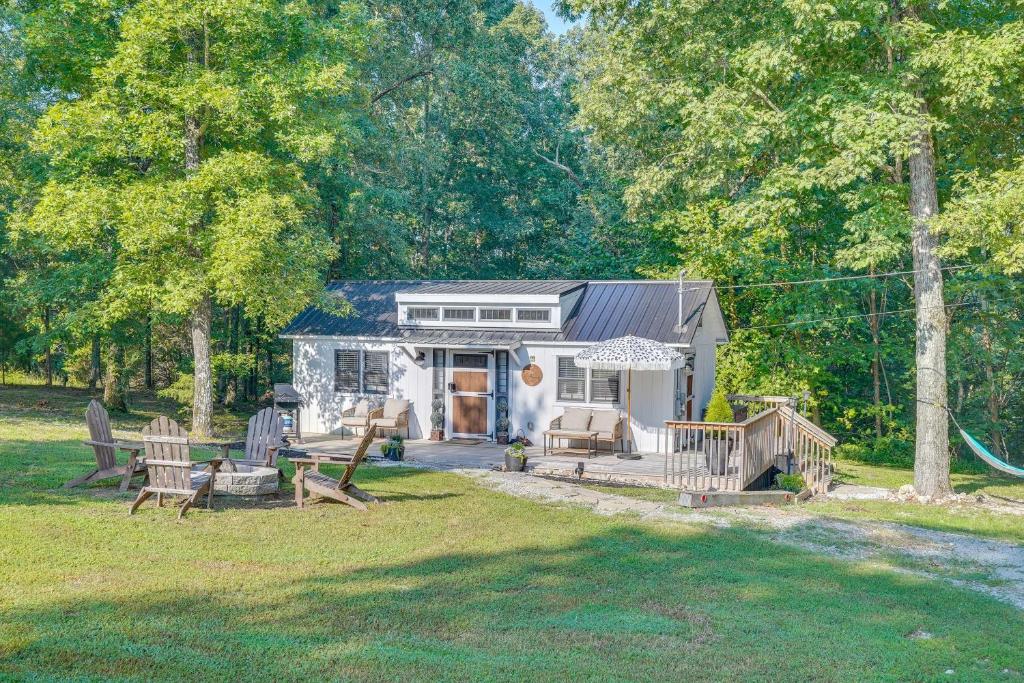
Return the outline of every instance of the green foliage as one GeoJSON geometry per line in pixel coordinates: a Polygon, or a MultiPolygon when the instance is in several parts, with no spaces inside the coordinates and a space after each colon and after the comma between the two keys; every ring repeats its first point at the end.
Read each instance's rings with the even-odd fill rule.
{"type": "Polygon", "coordinates": [[[775,476],[774,488],[795,493],[799,493],[806,488],[805,482],[802,474],[798,473],[790,474],[780,473],[775,476]]]}
{"type": "MultiPolygon", "coordinates": [[[[928,4],[895,14],[886,3],[711,2],[631,3],[620,0],[570,0],[566,7],[588,18],[583,34],[582,86],[576,96],[581,124],[589,127],[614,180],[621,183],[629,219],[649,226],[661,242],[673,245],[643,272],[668,276],[678,266],[727,286],[911,270],[907,159],[915,132],[926,126],[936,138],[939,203],[950,210],[935,223],[948,237],[944,246],[947,256],[1016,274],[1021,268],[1020,158],[1024,158],[1024,141],[1017,133],[1023,90],[1024,26],[1017,3],[928,4]]],[[[869,440],[881,435],[914,435],[913,298],[905,277],[719,291],[732,338],[720,354],[720,371],[729,384],[751,393],[794,395],[809,389],[814,416],[845,440],[869,440]]],[[[950,388],[964,396],[964,418],[996,429],[1011,451],[1024,448],[1024,430],[1014,408],[1024,395],[1019,373],[999,350],[1022,316],[1016,288],[1003,280],[996,295],[992,280],[959,271],[945,273],[948,301],[973,304],[980,299],[1005,299],[997,315],[975,317],[974,305],[951,310],[950,388]],[[992,339],[990,355],[979,342],[984,329],[992,339]]]]}
{"type": "Polygon", "coordinates": [[[504,455],[520,460],[524,460],[528,457],[523,443],[518,441],[509,445],[504,451],[504,455]]]}
{"type": "Polygon", "coordinates": [[[734,421],[734,413],[730,405],[722,388],[719,386],[714,390],[706,411],[704,420],[707,422],[713,422],[730,423],[734,421]]]}
{"type": "Polygon", "coordinates": [[[174,401],[180,405],[185,406],[191,406],[194,389],[194,376],[191,374],[181,373],[171,384],[161,389],[157,393],[158,396],[174,401]]]}
{"type": "Polygon", "coordinates": [[[391,436],[382,443],[379,446],[381,453],[387,456],[394,454],[400,458],[404,451],[404,441],[400,434],[396,434],[391,436]]]}
{"type": "MultiPolygon", "coordinates": [[[[912,469],[914,465],[914,445],[912,441],[900,437],[886,436],[866,442],[840,444],[834,451],[834,456],[838,459],[860,463],[912,469]]],[[[965,450],[951,460],[951,472],[962,473],[985,473],[987,466],[965,450]]]]}

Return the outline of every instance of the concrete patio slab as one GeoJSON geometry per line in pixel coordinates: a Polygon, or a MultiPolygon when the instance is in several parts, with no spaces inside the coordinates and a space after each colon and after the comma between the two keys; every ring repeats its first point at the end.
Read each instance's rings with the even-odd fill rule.
{"type": "MultiPolygon", "coordinates": [[[[654,487],[668,487],[665,481],[665,455],[658,453],[643,453],[638,460],[623,460],[611,455],[601,455],[588,459],[577,454],[559,454],[555,452],[544,455],[541,446],[527,447],[527,471],[538,475],[654,487]],[[582,463],[582,476],[577,472],[582,463]]],[[[489,442],[469,444],[423,440],[407,440],[405,455],[406,464],[437,469],[476,469],[489,470],[502,469],[505,446],[489,442]]],[[[357,440],[331,436],[309,438],[294,447],[311,452],[336,455],[350,453],[356,448],[357,440]]]]}

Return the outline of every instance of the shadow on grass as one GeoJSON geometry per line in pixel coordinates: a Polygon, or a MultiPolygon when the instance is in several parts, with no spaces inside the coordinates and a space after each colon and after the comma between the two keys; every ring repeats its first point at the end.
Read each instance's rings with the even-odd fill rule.
{"type": "MultiPolygon", "coordinates": [[[[1002,668],[1019,667],[1024,641],[1018,612],[934,583],[851,564],[842,564],[766,543],[749,533],[732,530],[677,534],[621,524],[567,543],[534,545],[490,553],[444,552],[438,538],[437,553],[395,564],[378,564],[354,547],[327,566],[297,553],[287,568],[246,578],[202,576],[198,568],[166,577],[174,588],[158,587],[160,573],[143,566],[141,588],[95,596],[79,590],[8,609],[0,633],[0,672],[41,677],[120,677],[144,675],[148,679],[415,679],[680,680],[685,677],[744,679],[932,679],[952,667],[964,677],[996,675],[1002,668]],[[935,635],[926,642],[907,637],[919,629],[935,635]]],[[[217,561],[234,560],[225,549],[217,561]]]]}

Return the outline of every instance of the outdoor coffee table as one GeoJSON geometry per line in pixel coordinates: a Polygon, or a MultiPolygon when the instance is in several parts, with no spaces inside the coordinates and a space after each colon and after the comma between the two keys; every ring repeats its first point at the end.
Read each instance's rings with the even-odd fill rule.
{"type": "MultiPolygon", "coordinates": [[[[555,439],[561,440],[574,440],[587,441],[588,446],[586,450],[588,458],[595,457],[597,452],[597,438],[600,432],[594,431],[588,431],[549,430],[543,433],[544,441],[544,455],[548,455],[548,440],[550,437],[552,444],[551,452],[555,452],[554,443],[555,439]]],[[[582,449],[560,449],[566,452],[575,453],[582,449]]]]}

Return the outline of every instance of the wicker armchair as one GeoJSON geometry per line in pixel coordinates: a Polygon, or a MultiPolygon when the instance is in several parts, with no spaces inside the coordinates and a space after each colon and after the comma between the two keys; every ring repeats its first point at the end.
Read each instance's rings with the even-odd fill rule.
{"type": "Polygon", "coordinates": [[[374,410],[370,399],[362,399],[352,406],[342,412],[341,423],[343,430],[343,434],[345,428],[350,429],[355,436],[357,429],[362,429],[364,434],[369,425],[374,413],[378,413],[380,409],[374,410]]]}
{"type": "Polygon", "coordinates": [[[601,443],[608,443],[612,454],[614,455],[616,442],[619,442],[620,452],[624,451],[623,417],[619,411],[613,410],[593,410],[589,427],[591,431],[597,432],[596,442],[601,443]]]}
{"type": "Polygon", "coordinates": [[[409,439],[409,420],[410,400],[388,398],[382,407],[370,412],[369,417],[369,424],[376,427],[378,432],[387,432],[397,434],[404,430],[404,437],[409,439]]]}

